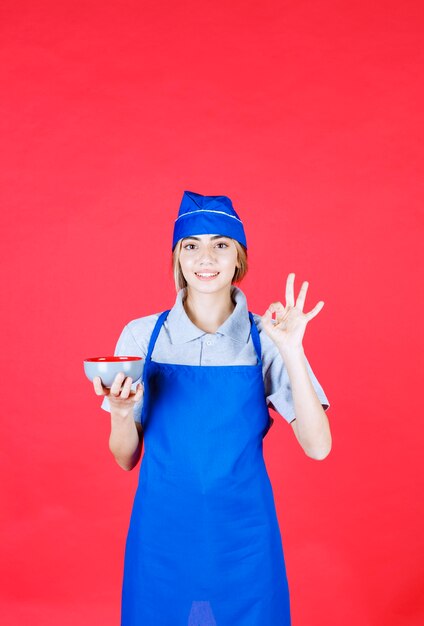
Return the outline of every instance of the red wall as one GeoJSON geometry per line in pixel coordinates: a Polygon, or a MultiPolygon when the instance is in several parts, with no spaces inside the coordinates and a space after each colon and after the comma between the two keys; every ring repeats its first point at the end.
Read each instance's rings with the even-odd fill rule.
{"type": "Polygon", "coordinates": [[[170,266],[172,230],[183,190],[229,195],[245,223],[250,255],[250,272],[241,286],[253,312],[263,313],[271,301],[283,299],[287,274],[296,271],[296,296],[303,280],[310,281],[305,312],[324,299],[324,309],[308,325],[304,342],[306,355],[329,398],[333,449],[323,462],[305,456],[288,424],[278,416],[264,446],[276,500],[291,591],[293,626],[417,626],[422,623],[422,483],[419,478],[422,465],[422,299],[418,271],[423,265],[417,249],[423,238],[422,187],[422,9],[420,1],[337,2],[145,1],[68,2],[3,0],[1,11],[1,243],[2,329],[1,372],[2,568],[5,575],[1,585],[3,623],[35,625],[118,624],[124,544],[138,469],[128,474],[118,467],[108,449],[109,421],[83,372],[83,358],[112,352],[126,322],[171,307],[176,297],[170,266]]]}

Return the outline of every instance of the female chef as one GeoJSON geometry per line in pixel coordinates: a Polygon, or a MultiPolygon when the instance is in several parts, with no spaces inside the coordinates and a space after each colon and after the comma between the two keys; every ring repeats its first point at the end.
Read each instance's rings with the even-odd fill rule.
{"type": "Polygon", "coordinates": [[[284,303],[273,302],[262,317],[248,311],[245,295],[236,285],[247,271],[247,245],[243,224],[227,196],[206,196],[185,190],[175,225],[172,248],[177,297],[172,309],[128,322],[118,340],[115,355],[138,355],[146,359],[141,384],[118,373],[109,391],[97,377],[93,382],[96,393],[105,396],[102,407],[111,412],[110,449],[119,465],[128,471],[136,466],[144,449],[126,543],[122,593],[121,626],[287,626],[291,625],[289,592],[282,542],[272,489],[263,457],[263,439],[273,422],[268,407],[274,408],[289,422],[302,449],[313,459],[325,459],[331,448],[331,432],[325,411],[330,405],[304,354],[302,341],[307,325],[325,305],[321,300],[310,312],[303,312],[308,283],[304,282],[295,301],[293,272],[288,275],[284,303]]]}

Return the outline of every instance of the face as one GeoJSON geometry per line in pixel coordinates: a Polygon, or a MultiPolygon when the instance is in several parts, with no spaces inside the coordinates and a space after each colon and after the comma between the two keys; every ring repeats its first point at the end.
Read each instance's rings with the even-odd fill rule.
{"type": "Polygon", "coordinates": [[[237,249],[232,238],[219,235],[198,235],[191,237],[183,238],[179,260],[183,274],[188,286],[206,293],[214,292],[230,285],[238,265],[237,256],[237,249]],[[214,276],[206,276],[210,273],[214,276]]]}

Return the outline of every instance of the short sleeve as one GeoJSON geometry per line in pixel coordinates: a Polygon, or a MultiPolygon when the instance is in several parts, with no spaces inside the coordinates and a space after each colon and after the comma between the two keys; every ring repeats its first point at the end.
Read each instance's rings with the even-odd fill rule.
{"type": "MultiPolygon", "coordinates": [[[[296,418],[290,379],[282,357],[272,340],[263,332],[260,334],[263,353],[263,360],[264,382],[267,405],[277,411],[287,422],[291,422],[296,418]]],[[[325,411],[330,408],[330,403],[322,387],[305,356],[306,364],[310,379],[317,395],[325,411]]]]}
{"type": "MultiPolygon", "coordinates": [[[[126,325],[123,330],[117,342],[114,354],[116,356],[140,356],[144,358],[146,357],[145,351],[140,346],[133,335],[128,325],[126,325]]],[[[134,421],[141,423],[141,415],[143,400],[143,398],[134,404],[134,421]]],[[[107,396],[105,396],[102,401],[101,408],[109,412],[111,411],[109,401],[107,396]]],[[[140,379],[132,382],[131,389],[135,391],[140,379]]]]}

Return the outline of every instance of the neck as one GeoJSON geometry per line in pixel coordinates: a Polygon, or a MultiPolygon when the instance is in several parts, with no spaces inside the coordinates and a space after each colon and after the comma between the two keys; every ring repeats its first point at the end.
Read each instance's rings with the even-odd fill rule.
{"type": "Polygon", "coordinates": [[[199,328],[205,332],[213,334],[221,326],[234,310],[235,306],[231,296],[231,284],[229,287],[224,290],[214,293],[207,294],[192,290],[187,286],[186,298],[183,301],[184,308],[190,320],[199,328]]]}

